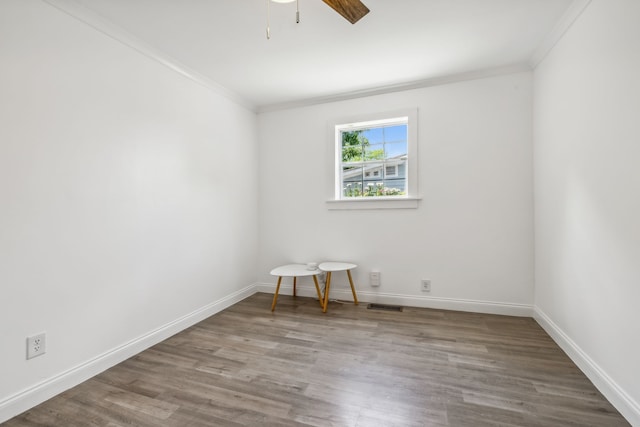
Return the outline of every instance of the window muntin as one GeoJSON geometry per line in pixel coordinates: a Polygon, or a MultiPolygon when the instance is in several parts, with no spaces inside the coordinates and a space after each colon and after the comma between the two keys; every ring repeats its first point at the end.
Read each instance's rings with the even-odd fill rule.
{"type": "Polygon", "coordinates": [[[336,195],[337,200],[350,200],[367,197],[380,198],[406,198],[408,194],[407,166],[409,141],[408,122],[408,116],[389,119],[339,125],[336,126],[336,157],[339,172],[336,195]]]}

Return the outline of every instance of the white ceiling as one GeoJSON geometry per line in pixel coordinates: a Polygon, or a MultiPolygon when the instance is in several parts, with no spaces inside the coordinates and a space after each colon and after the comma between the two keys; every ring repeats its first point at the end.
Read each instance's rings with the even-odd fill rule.
{"type": "Polygon", "coordinates": [[[549,39],[563,24],[576,2],[571,0],[363,0],[372,11],[353,26],[320,0],[300,0],[301,23],[295,24],[295,3],[283,4],[271,3],[271,40],[265,39],[267,0],[46,0],[61,8],[72,3],[87,11],[81,19],[93,16],[109,24],[110,31],[123,30],[131,44],[139,43],[171,63],[178,64],[225,88],[257,110],[391,87],[416,84],[443,77],[506,67],[529,66],[549,39]]]}

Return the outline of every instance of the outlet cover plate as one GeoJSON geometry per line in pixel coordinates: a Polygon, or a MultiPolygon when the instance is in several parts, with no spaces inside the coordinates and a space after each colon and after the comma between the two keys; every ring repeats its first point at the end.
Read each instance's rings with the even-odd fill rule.
{"type": "Polygon", "coordinates": [[[46,351],[46,333],[41,333],[33,336],[27,337],[27,359],[31,359],[38,356],[43,355],[46,351]]]}
{"type": "Polygon", "coordinates": [[[430,292],[431,290],[431,280],[423,279],[421,282],[421,290],[424,292],[430,292]]]}
{"type": "Polygon", "coordinates": [[[370,272],[370,286],[375,287],[379,287],[380,285],[380,272],[378,271],[374,271],[370,272]]]}

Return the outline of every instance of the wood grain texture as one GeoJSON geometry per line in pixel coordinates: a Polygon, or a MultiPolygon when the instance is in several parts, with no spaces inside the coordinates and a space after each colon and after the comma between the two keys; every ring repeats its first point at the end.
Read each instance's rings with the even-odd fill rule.
{"type": "Polygon", "coordinates": [[[322,0],[352,24],[356,23],[370,11],[360,0],[322,0]]]}
{"type": "Polygon", "coordinates": [[[351,426],[625,426],[629,425],[533,319],[406,307],[404,312],[366,310],[366,306],[331,302],[331,309],[324,315],[314,299],[281,295],[277,312],[270,312],[271,295],[258,293],[5,423],[4,427],[31,426],[351,426]]]}

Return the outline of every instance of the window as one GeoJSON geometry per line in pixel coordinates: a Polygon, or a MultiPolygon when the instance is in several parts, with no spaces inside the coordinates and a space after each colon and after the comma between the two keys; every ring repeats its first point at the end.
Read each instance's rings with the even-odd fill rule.
{"type": "Polygon", "coordinates": [[[398,165],[396,164],[394,165],[387,165],[385,168],[385,176],[388,178],[394,177],[394,178],[399,176],[398,173],[398,165]]]}
{"type": "Polygon", "coordinates": [[[333,193],[330,202],[330,209],[372,208],[394,208],[417,207],[417,113],[416,109],[399,112],[374,115],[363,120],[337,121],[331,124],[333,154],[333,193]]]}

